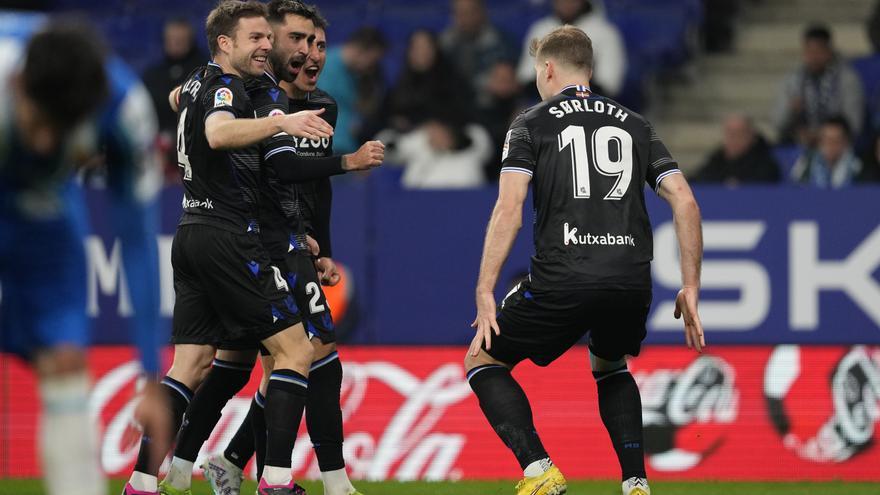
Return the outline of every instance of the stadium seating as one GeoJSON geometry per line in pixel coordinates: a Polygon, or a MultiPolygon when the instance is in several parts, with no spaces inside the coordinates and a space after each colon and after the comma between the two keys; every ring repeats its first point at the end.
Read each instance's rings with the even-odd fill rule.
{"type": "MultiPolygon", "coordinates": [[[[618,26],[624,38],[629,58],[629,70],[621,100],[634,108],[644,107],[643,85],[660,71],[679,66],[692,56],[694,34],[702,19],[702,4],[700,0],[605,0],[606,10],[610,20],[618,26]]],[[[185,2],[177,0],[157,0],[142,3],[123,0],[54,0],[56,9],[83,11],[103,29],[115,50],[137,69],[142,69],[161,56],[160,32],[163,19],[172,16],[191,18],[199,28],[201,40],[204,15],[216,3],[212,0],[196,0],[185,2]]],[[[406,0],[379,0],[360,2],[328,0],[319,3],[331,23],[329,38],[331,45],[343,41],[353,30],[363,25],[376,25],[385,32],[391,44],[385,67],[387,79],[393,80],[401,67],[405,44],[411,32],[420,27],[441,31],[449,22],[448,2],[410,2],[406,0]]],[[[531,23],[548,13],[550,2],[486,0],[492,21],[519,43],[531,23]]]]}

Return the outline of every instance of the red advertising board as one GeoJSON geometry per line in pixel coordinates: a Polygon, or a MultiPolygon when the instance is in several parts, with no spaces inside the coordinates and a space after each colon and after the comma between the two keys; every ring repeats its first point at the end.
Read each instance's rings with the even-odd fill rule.
{"type": "MultiPolygon", "coordinates": [[[[648,465],[651,477],[673,479],[788,480],[879,480],[880,453],[875,429],[880,418],[880,347],[718,347],[701,356],[678,347],[649,347],[629,365],[642,391],[648,465]]],[[[346,347],[340,351],[346,369],[343,390],[347,464],[354,478],[385,479],[490,479],[519,477],[518,465],[484,419],[464,377],[463,348],[413,347],[346,347]]],[[[619,475],[616,459],[597,412],[595,384],[589,372],[586,349],[578,346],[546,369],[523,363],[514,373],[531,399],[539,433],[552,457],[569,478],[614,478],[619,475]]],[[[90,360],[96,383],[91,405],[102,426],[101,456],[105,470],[112,475],[127,475],[135,460],[137,444],[130,421],[138,370],[129,348],[101,348],[91,350],[90,360]]],[[[34,448],[39,405],[33,376],[22,363],[4,354],[0,371],[0,477],[38,477],[39,467],[34,448]]],[[[226,406],[222,420],[200,455],[222,449],[245,414],[259,377],[256,371],[248,387],[226,406]]],[[[317,477],[317,467],[304,426],[292,456],[297,477],[317,477]]]]}

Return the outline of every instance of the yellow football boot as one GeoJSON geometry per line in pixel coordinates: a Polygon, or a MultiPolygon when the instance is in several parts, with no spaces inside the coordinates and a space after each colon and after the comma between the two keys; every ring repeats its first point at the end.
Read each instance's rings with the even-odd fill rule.
{"type": "Polygon", "coordinates": [[[623,495],[652,495],[646,479],[636,477],[632,477],[622,483],[622,489],[623,495]]]}
{"type": "Polygon", "coordinates": [[[561,495],[567,493],[567,486],[565,478],[556,466],[552,466],[540,476],[526,477],[519,482],[516,486],[516,495],[561,495]]]}

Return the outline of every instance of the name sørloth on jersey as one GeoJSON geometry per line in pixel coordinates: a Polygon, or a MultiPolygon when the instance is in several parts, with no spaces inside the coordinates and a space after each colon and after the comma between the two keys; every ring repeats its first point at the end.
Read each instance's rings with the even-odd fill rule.
{"type": "Polygon", "coordinates": [[[591,233],[578,234],[578,227],[571,228],[567,222],[563,226],[564,245],[605,245],[614,246],[618,245],[635,247],[635,241],[633,235],[616,235],[609,233],[595,235],[591,233]]]}

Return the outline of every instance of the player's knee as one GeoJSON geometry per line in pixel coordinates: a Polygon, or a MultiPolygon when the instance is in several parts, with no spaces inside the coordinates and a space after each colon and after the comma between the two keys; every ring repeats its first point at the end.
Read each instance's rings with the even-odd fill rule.
{"type": "Polygon", "coordinates": [[[464,364],[466,372],[471,370],[479,366],[492,365],[498,365],[510,368],[513,367],[497,360],[488,355],[485,351],[481,350],[476,357],[469,352],[465,355],[464,364]]]}
{"type": "Polygon", "coordinates": [[[590,360],[591,368],[594,373],[603,373],[622,370],[627,368],[627,362],[625,356],[623,356],[616,360],[610,360],[599,357],[590,352],[590,360]]]}
{"type": "Polygon", "coordinates": [[[333,342],[326,344],[317,338],[313,338],[311,341],[314,350],[313,361],[317,361],[322,359],[328,356],[337,350],[336,342],[333,342]]]}
{"type": "Polygon", "coordinates": [[[184,384],[193,390],[202,382],[210,371],[214,356],[214,348],[210,346],[196,345],[179,345],[175,347],[175,353],[172,366],[168,373],[168,376],[184,384]]]}

